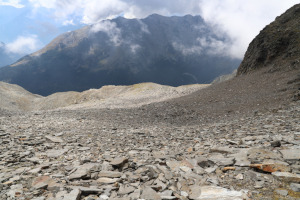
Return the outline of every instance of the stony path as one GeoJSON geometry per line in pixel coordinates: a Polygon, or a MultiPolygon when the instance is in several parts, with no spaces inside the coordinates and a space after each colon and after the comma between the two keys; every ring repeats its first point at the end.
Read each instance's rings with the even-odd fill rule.
{"type": "Polygon", "coordinates": [[[264,113],[255,113],[251,116],[238,116],[234,119],[186,126],[172,126],[169,122],[153,123],[148,118],[141,118],[137,115],[127,115],[131,113],[137,114],[135,109],[123,110],[118,109],[112,110],[44,111],[20,114],[13,114],[3,113],[0,117],[0,199],[70,200],[117,199],[258,199],[300,199],[300,104],[299,102],[286,109],[275,110],[264,113]]]}

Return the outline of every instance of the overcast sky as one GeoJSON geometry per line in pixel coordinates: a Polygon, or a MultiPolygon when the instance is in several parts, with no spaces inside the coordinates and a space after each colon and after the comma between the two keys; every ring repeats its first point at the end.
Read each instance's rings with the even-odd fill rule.
{"type": "Polygon", "coordinates": [[[151,14],[156,13],[167,16],[177,15],[181,16],[187,14],[200,15],[209,23],[214,26],[216,31],[221,34],[225,33],[229,35],[233,42],[228,54],[237,58],[242,58],[250,42],[259,32],[264,27],[289,8],[299,2],[299,0],[0,0],[0,41],[7,43],[7,50],[14,53],[32,53],[45,45],[58,35],[64,32],[77,29],[85,25],[95,23],[105,19],[111,19],[120,16],[128,18],[144,18],[151,14]]]}

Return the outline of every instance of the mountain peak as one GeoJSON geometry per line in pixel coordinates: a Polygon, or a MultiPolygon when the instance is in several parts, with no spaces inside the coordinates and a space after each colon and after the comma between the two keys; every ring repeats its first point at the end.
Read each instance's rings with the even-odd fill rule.
{"type": "Polygon", "coordinates": [[[33,93],[47,95],[57,92],[70,91],[81,91],[106,85],[129,85],[144,82],[152,82],[165,85],[176,86],[199,83],[209,83],[219,75],[229,73],[235,69],[240,61],[216,53],[215,46],[209,44],[217,41],[221,43],[225,42],[223,38],[219,38],[214,34],[214,30],[197,16],[173,17],[166,17],[155,14],[143,20],[119,18],[111,20],[105,20],[96,24],[84,27],[78,30],[62,34],[41,50],[22,59],[13,65],[0,69],[0,80],[7,81],[11,83],[18,84],[33,93]]]}

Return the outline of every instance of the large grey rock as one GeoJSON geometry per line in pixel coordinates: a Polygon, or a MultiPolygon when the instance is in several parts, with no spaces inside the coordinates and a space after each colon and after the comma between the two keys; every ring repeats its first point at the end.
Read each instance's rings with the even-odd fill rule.
{"type": "Polygon", "coordinates": [[[79,200],[81,196],[81,191],[79,189],[75,189],[73,190],[69,193],[70,194],[65,195],[63,200],[79,200]]]}
{"type": "Polygon", "coordinates": [[[66,153],[68,150],[69,149],[63,149],[57,150],[51,149],[53,150],[48,150],[46,153],[47,156],[51,158],[54,158],[59,157],[66,153]]]}
{"type": "Polygon", "coordinates": [[[280,150],[280,151],[282,154],[284,159],[287,160],[300,160],[300,148],[296,149],[288,149],[280,150]]]}
{"type": "Polygon", "coordinates": [[[114,159],[110,162],[111,165],[116,167],[120,167],[126,163],[128,162],[128,158],[122,157],[118,157],[114,159]]]}
{"type": "Polygon", "coordinates": [[[78,167],[76,171],[69,176],[69,180],[73,180],[77,179],[88,178],[91,169],[97,165],[98,164],[92,163],[88,163],[78,167]]]}
{"type": "Polygon", "coordinates": [[[229,190],[225,188],[212,186],[203,186],[205,187],[201,187],[201,194],[199,198],[197,199],[202,200],[244,200],[245,196],[245,194],[244,193],[239,191],[229,190]]]}
{"type": "Polygon", "coordinates": [[[162,199],[161,196],[150,187],[145,187],[147,188],[144,188],[140,197],[141,199],[154,200],[160,200],[162,199]]]}
{"type": "Polygon", "coordinates": [[[300,184],[295,183],[291,183],[290,186],[291,189],[296,192],[300,192],[300,184]]]}
{"type": "Polygon", "coordinates": [[[194,186],[190,186],[189,189],[189,199],[195,200],[200,198],[201,192],[201,187],[196,185],[192,185],[194,186]]]}
{"type": "Polygon", "coordinates": [[[116,178],[119,178],[123,175],[122,174],[121,172],[109,171],[102,171],[97,175],[100,177],[116,178]]]}
{"type": "Polygon", "coordinates": [[[64,142],[63,139],[59,138],[61,137],[49,136],[45,136],[46,138],[55,143],[63,143],[64,142]]]}
{"type": "Polygon", "coordinates": [[[103,177],[98,179],[97,178],[97,182],[101,184],[112,184],[117,182],[120,180],[117,178],[109,178],[103,177]]]}
{"type": "Polygon", "coordinates": [[[300,183],[300,176],[299,174],[295,174],[287,172],[274,172],[271,174],[278,178],[285,181],[290,182],[300,183]]]}
{"type": "Polygon", "coordinates": [[[131,186],[121,185],[119,188],[119,189],[118,193],[122,195],[127,194],[134,192],[136,188],[131,186]]]}

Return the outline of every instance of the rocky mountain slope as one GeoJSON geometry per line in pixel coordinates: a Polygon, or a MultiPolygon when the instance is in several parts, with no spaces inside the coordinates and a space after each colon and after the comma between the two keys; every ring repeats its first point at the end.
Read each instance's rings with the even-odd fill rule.
{"type": "Polygon", "coordinates": [[[230,58],[223,55],[221,47],[230,42],[227,37],[215,34],[213,28],[207,25],[200,16],[168,17],[157,15],[152,15],[144,19],[125,19],[121,17],[112,20],[108,20],[71,32],[59,36],[44,48],[37,52],[27,56],[12,65],[0,69],[0,81],[18,84],[34,94],[48,95],[56,92],[69,91],[82,91],[107,85],[129,85],[144,82],[154,82],[159,84],[175,86],[199,83],[209,83],[219,75],[229,73],[239,66],[240,60],[230,58]]]}
{"type": "Polygon", "coordinates": [[[239,75],[251,72],[263,67],[272,66],[272,70],[283,70],[293,68],[299,68],[300,60],[299,53],[300,55],[300,25],[299,27],[300,10],[299,6],[295,6],[287,10],[285,14],[278,17],[276,19],[274,22],[264,28],[256,38],[251,42],[243,60],[237,72],[239,75]]]}
{"type": "MultiPolygon", "coordinates": [[[[298,98],[300,69],[297,63],[292,67],[286,67],[279,58],[287,52],[279,47],[278,60],[274,60],[263,67],[253,68],[228,81],[221,82],[182,97],[135,107],[109,108],[97,108],[91,104],[80,107],[70,107],[66,109],[26,112],[0,112],[0,199],[69,200],[97,200],[110,199],[114,200],[149,199],[159,200],[163,199],[204,200],[247,200],[254,199],[265,200],[274,199],[295,200],[300,198],[300,102],[298,98]]],[[[286,24],[295,17],[288,18],[289,13],[298,12],[300,3],[277,19],[286,18],[286,24]]],[[[269,37],[268,32],[258,37],[269,37]]],[[[244,66],[251,66],[250,62],[244,62],[244,66]]],[[[285,33],[289,34],[290,28],[286,27],[285,33]]],[[[256,52],[261,47],[257,46],[256,52]]]]}

